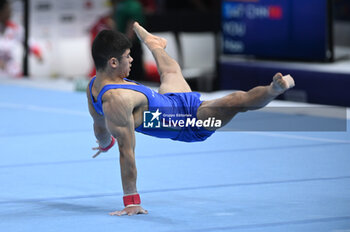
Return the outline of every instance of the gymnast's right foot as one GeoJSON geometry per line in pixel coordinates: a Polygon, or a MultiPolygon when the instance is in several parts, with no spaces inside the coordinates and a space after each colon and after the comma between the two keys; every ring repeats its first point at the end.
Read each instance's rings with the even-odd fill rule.
{"type": "Polygon", "coordinates": [[[133,26],[133,28],[139,39],[146,44],[147,47],[152,51],[155,49],[162,48],[160,49],[165,49],[167,43],[166,39],[156,36],[153,35],[146,30],[136,22],[135,22],[133,26]]]}
{"type": "Polygon", "coordinates": [[[295,86],[295,83],[293,78],[289,75],[282,76],[282,74],[281,73],[277,73],[273,78],[273,82],[271,84],[271,88],[273,93],[278,95],[283,93],[289,89],[295,86]]]}

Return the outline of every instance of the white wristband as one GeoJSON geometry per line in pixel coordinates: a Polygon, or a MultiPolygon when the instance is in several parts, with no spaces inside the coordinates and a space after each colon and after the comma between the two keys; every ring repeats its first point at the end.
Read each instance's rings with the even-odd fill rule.
{"type": "Polygon", "coordinates": [[[140,204],[129,204],[131,205],[127,205],[126,208],[136,206],[140,206],[140,204]]]}

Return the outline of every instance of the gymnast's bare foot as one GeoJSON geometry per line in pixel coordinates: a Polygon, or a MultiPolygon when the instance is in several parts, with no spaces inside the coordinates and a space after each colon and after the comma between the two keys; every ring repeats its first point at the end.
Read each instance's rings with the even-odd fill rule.
{"type": "Polygon", "coordinates": [[[295,86],[295,84],[294,80],[289,74],[284,76],[283,77],[281,73],[277,73],[273,78],[273,82],[271,84],[271,88],[273,93],[277,94],[281,94],[288,90],[289,89],[295,86]]]}
{"type": "Polygon", "coordinates": [[[166,39],[156,36],[153,35],[146,30],[136,22],[135,22],[133,26],[133,28],[139,39],[146,44],[146,45],[150,50],[151,51],[158,48],[165,49],[167,43],[166,39]]]}

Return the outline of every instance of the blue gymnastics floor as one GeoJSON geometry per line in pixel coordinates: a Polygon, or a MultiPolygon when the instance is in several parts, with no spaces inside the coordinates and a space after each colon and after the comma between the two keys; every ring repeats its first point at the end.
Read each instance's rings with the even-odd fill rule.
{"type": "MultiPolygon", "coordinates": [[[[109,212],[123,208],[117,146],[95,159],[90,158],[93,154],[91,148],[96,144],[92,129],[92,121],[89,116],[84,93],[57,91],[3,84],[0,88],[0,232],[33,231],[37,232],[116,231],[194,231],[307,232],[350,232],[350,140],[349,125],[346,132],[217,132],[205,142],[190,144],[152,138],[137,133],[136,159],[138,171],[138,190],[141,195],[143,207],[149,211],[149,215],[125,216],[108,216],[109,212]]],[[[255,120],[263,122],[270,117],[259,117],[254,113],[255,120]]],[[[246,123],[243,113],[235,122],[246,123]]]]}

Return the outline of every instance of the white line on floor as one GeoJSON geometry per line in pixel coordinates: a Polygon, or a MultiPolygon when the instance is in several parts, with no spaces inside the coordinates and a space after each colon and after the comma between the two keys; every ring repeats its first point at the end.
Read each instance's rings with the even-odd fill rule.
{"type": "Polygon", "coordinates": [[[34,105],[26,105],[22,104],[8,103],[0,102],[0,108],[8,109],[25,110],[50,113],[55,113],[68,115],[85,116],[89,116],[89,113],[87,112],[73,110],[69,110],[61,108],[46,107],[34,105]]]}

